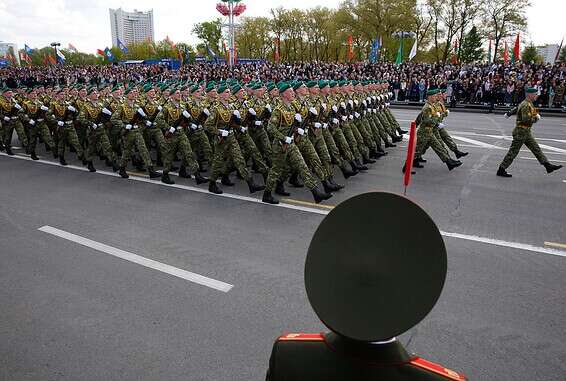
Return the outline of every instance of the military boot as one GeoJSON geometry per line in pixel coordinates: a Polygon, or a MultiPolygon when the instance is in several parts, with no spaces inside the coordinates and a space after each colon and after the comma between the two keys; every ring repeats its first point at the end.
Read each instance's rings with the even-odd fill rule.
{"type": "Polygon", "coordinates": [[[353,162],[356,164],[356,168],[359,170],[368,170],[369,168],[361,163],[359,159],[357,159],[353,162]]]}
{"type": "Polygon", "coordinates": [[[459,159],[459,158],[467,156],[469,154],[468,152],[464,152],[457,150],[454,151],[454,152],[457,159],[459,159]]]}
{"type": "Polygon", "coordinates": [[[35,151],[32,151],[31,154],[31,159],[34,160],[39,160],[39,157],[37,156],[35,151]]]}
{"type": "Polygon", "coordinates": [[[161,178],[161,182],[171,185],[176,183],[170,178],[169,173],[164,171],[162,176],[161,178]]]}
{"type": "Polygon", "coordinates": [[[216,182],[212,181],[210,181],[209,186],[209,192],[216,194],[222,194],[223,192],[217,184],[216,182]]]}
{"type": "Polygon", "coordinates": [[[327,193],[320,191],[318,187],[317,187],[313,189],[312,188],[311,192],[313,196],[314,200],[316,204],[320,203],[322,201],[330,199],[332,196],[332,194],[331,193],[327,193]]]}
{"type": "Polygon", "coordinates": [[[387,148],[396,147],[396,145],[391,143],[388,141],[385,142],[385,147],[387,148]]]}
{"type": "MultiPolygon", "coordinates": [[[[405,163],[402,169],[402,173],[405,173],[406,171],[406,163],[405,163]]],[[[411,171],[411,174],[416,174],[416,173],[415,171],[411,171]]]]}
{"type": "Polygon", "coordinates": [[[394,136],[393,138],[392,136],[392,141],[393,143],[400,142],[404,139],[403,138],[402,136],[394,136]]]}
{"type": "Polygon", "coordinates": [[[329,194],[332,192],[339,190],[337,189],[333,186],[326,180],[322,180],[321,182],[323,186],[325,192],[329,194]]]}
{"type": "Polygon", "coordinates": [[[117,172],[119,170],[119,166],[115,160],[113,161],[112,162],[112,166],[113,172],[117,172]]]}
{"type": "Polygon", "coordinates": [[[341,168],[342,173],[345,179],[347,179],[358,174],[359,173],[352,165],[352,170],[350,170],[346,168],[341,168]]]}
{"type": "Polygon", "coordinates": [[[129,178],[129,176],[126,171],[126,168],[124,167],[120,167],[119,171],[118,172],[118,173],[121,177],[125,179],[129,178]]]}
{"type": "Polygon", "coordinates": [[[505,169],[500,166],[496,174],[498,176],[508,178],[512,177],[512,175],[508,173],[507,172],[505,169]]]}
{"type": "Polygon", "coordinates": [[[396,129],[399,134],[402,135],[406,134],[409,132],[405,130],[403,130],[399,127],[396,128],[398,129],[396,129]]]}
{"type": "Polygon", "coordinates": [[[446,162],[447,167],[451,172],[453,169],[458,167],[462,165],[462,162],[456,160],[450,159],[446,162]]]}
{"type": "Polygon", "coordinates": [[[178,176],[182,178],[190,178],[190,176],[187,171],[185,166],[183,164],[180,168],[179,173],[178,171],[178,176]]]}
{"type": "MultiPolygon", "coordinates": [[[[285,190],[284,185],[282,181],[277,181],[275,191],[276,194],[283,196],[290,196],[291,194],[285,190]]],[[[270,198],[271,197],[271,193],[269,192],[264,192],[264,198],[266,193],[269,193],[270,198]]]]}
{"type": "Polygon", "coordinates": [[[374,164],[376,161],[369,158],[363,158],[363,164],[374,164]]]}
{"type": "Polygon", "coordinates": [[[424,166],[416,160],[413,160],[413,168],[424,168],[424,166]]]}
{"type": "Polygon", "coordinates": [[[14,156],[15,155],[12,150],[10,145],[6,145],[5,148],[7,154],[11,156],[14,156]]]}
{"type": "Polygon", "coordinates": [[[262,202],[274,205],[279,204],[279,201],[275,198],[272,196],[271,192],[268,192],[267,190],[263,192],[262,202]]]}
{"type": "Polygon", "coordinates": [[[563,167],[562,165],[555,165],[548,162],[543,163],[543,164],[546,170],[549,174],[563,167]]]}
{"type": "Polygon", "coordinates": [[[300,188],[304,187],[304,184],[300,182],[299,178],[297,173],[295,173],[290,177],[289,182],[289,184],[296,188],[300,188]]]}
{"type": "Polygon", "coordinates": [[[252,177],[250,177],[250,178],[247,182],[249,189],[250,193],[253,193],[264,190],[266,186],[262,185],[257,185],[254,181],[252,177]]]}
{"type": "Polygon", "coordinates": [[[336,190],[340,190],[344,188],[344,185],[335,182],[333,175],[328,180],[328,182],[336,188],[336,190]]]}
{"type": "Polygon", "coordinates": [[[152,179],[161,177],[162,175],[154,170],[153,166],[149,166],[151,167],[148,167],[148,173],[150,178],[152,179]]]}
{"type": "Polygon", "coordinates": [[[206,183],[210,180],[209,179],[201,175],[201,173],[197,171],[194,175],[197,186],[198,185],[206,183]]]}
{"type": "Polygon", "coordinates": [[[221,183],[226,186],[228,186],[230,187],[235,185],[230,179],[229,175],[223,175],[221,178],[221,183]]]}
{"type": "Polygon", "coordinates": [[[96,172],[96,170],[93,164],[93,160],[89,161],[88,160],[87,167],[90,173],[91,172],[96,172]]]}
{"type": "Polygon", "coordinates": [[[66,166],[67,164],[67,163],[63,155],[60,155],[59,160],[59,161],[62,166],[66,166]]]}

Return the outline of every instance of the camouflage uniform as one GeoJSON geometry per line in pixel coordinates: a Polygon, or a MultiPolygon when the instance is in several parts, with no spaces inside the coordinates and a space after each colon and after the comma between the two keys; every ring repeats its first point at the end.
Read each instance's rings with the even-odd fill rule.
{"type": "Polygon", "coordinates": [[[113,150],[106,132],[105,125],[109,124],[111,116],[111,112],[100,103],[86,102],[83,104],[77,120],[87,129],[88,133],[87,137],[88,145],[86,156],[86,161],[92,161],[94,156],[100,152],[108,161],[115,162],[116,156],[113,150]]]}
{"type": "Polygon", "coordinates": [[[58,149],[58,154],[61,161],[64,161],[65,149],[67,145],[68,145],[74,149],[79,159],[84,160],[84,153],[74,126],[74,121],[77,111],[78,110],[73,111],[74,107],[65,103],[60,103],[55,100],[52,104],[51,112],[57,123],[58,149]]]}
{"type": "Polygon", "coordinates": [[[56,149],[46,120],[47,117],[46,113],[50,109],[38,101],[33,101],[29,100],[29,101],[24,102],[25,115],[24,120],[30,127],[28,151],[35,157],[37,140],[39,137],[54,153],[56,149]]]}
{"type": "Polygon", "coordinates": [[[433,131],[435,127],[439,122],[439,118],[433,105],[427,100],[421,112],[421,124],[417,134],[417,140],[415,152],[415,157],[420,158],[429,147],[431,147],[439,157],[444,164],[451,159],[443,145],[436,138],[433,131]]]}
{"type": "Polygon", "coordinates": [[[187,132],[190,143],[195,153],[202,156],[206,162],[208,167],[211,168],[213,154],[210,142],[203,127],[203,125],[210,113],[206,104],[198,102],[194,100],[187,103],[186,106],[187,111],[191,114],[193,121],[189,126],[187,132]]]}
{"type": "Polygon", "coordinates": [[[152,162],[140,129],[142,118],[139,112],[140,106],[135,103],[131,103],[126,101],[118,106],[116,111],[112,113],[111,121],[114,130],[119,128],[122,132],[123,138],[123,150],[120,165],[121,169],[126,167],[136,147],[146,168],[152,168],[152,162]]]}
{"type": "Polygon", "coordinates": [[[25,131],[20,119],[23,112],[23,108],[15,99],[9,100],[2,96],[0,96],[0,115],[2,116],[3,134],[4,145],[8,151],[11,146],[11,142],[14,129],[15,129],[19,140],[24,147],[27,147],[28,141],[25,131]]]}

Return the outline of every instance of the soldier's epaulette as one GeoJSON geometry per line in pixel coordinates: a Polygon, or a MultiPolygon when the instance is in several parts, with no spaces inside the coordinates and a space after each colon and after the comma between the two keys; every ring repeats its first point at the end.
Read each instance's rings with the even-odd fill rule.
{"type": "Polygon", "coordinates": [[[459,381],[465,381],[468,379],[464,375],[454,371],[446,368],[438,364],[433,363],[424,359],[418,357],[410,361],[410,364],[419,368],[427,370],[431,372],[442,376],[450,380],[459,381]]]}
{"type": "Polygon", "coordinates": [[[291,333],[280,336],[277,341],[324,341],[324,337],[322,333],[316,334],[294,333],[291,333]]]}

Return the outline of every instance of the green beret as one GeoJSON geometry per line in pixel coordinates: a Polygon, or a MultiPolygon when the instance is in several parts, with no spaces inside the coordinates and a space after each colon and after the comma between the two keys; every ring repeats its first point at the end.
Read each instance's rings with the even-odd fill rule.
{"type": "Polygon", "coordinates": [[[328,86],[328,81],[324,80],[320,80],[319,82],[318,80],[318,87],[321,89],[328,86]]]}
{"type": "Polygon", "coordinates": [[[221,83],[217,88],[217,91],[219,94],[225,92],[228,88],[228,87],[225,83],[221,83]]]}
{"type": "Polygon", "coordinates": [[[292,84],[293,90],[296,90],[301,87],[305,85],[304,82],[300,81],[296,81],[292,84]]]}
{"type": "Polygon", "coordinates": [[[134,88],[132,87],[127,88],[124,92],[124,95],[126,95],[130,93],[134,88]]]}
{"type": "Polygon", "coordinates": [[[150,91],[153,87],[151,84],[146,84],[145,86],[144,84],[143,91],[145,93],[146,93],[150,91]]]}
{"type": "Polygon", "coordinates": [[[231,89],[232,94],[235,94],[243,88],[238,84],[236,84],[232,86],[231,89]]]}
{"type": "Polygon", "coordinates": [[[89,87],[87,90],[87,95],[90,95],[93,91],[97,90],[96,86],[91,86],[93,87],[89,87]]]}
{"type": "Polygon", "coordinates": [[[338,84],[338,82],[333,80],[331,80],[328,84],[329,87],[332,88],[336,87],[338,84]]]}
{"type": "Polygon", "coordinates": [[[281,93],[282,93],[287,90],[291,88],[292,88],[291,84],[287,82],[279,82],[277,86],[278,91],[281,93]]]}
{"type": "Polygon", "coordinates": [[[276,85],[272,82],[270,82],[269,84],[268,82],[267,89],[269,91],[270,91],[274,89],[275,87],[276,89],[276,85]]]}
{"type": "Polygon", "coordinates": [[[198,85],[193,85],[190,89],[190,93],[192,94],[196,92],[196,91],[200,89],[200,86],[198,85]]]}
{"type": "Polygon", "coordinates": [[[344,87],[344,86],[348,85],[348,81],[346,80],[342,80],[338,82],[338,84],[340,87],[344,87]]]}
{"type": "Polygon", "coordinates": [[[429,89],[427,92],[427,96],[430,96],[435,95],[439,93],[439,89],[435,88],[436,89],[429,89]]]}
{"type": "Polygon", "coordinates": [[[538,90],[536,88],[532,87],[529,87],[525,89],[526,93],[532,94],[534,93],[538,93],[538,90]]]}

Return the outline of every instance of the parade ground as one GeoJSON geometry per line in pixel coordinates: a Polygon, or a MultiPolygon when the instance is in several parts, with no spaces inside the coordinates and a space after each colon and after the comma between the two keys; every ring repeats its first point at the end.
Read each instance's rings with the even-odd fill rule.
{"type": "MultiPolygon", "coordinates": [[[[245,182],[239,180],[222,195],[209,194],[206,186],[196,187],[193,180],[174,177],[176,185],[166,185],[139,173],[123,179],[97,162],[98,173],[89,173],[71,153],[68,167],[63,167],[47,153],[38,150],[41,161],[33,161],[19,148],[14,156],[0,155],[0,380],[52,379],[85,380],[264,380],[272,344],[281,333],[326,331],[309,305],[302,280],[307,246],[319,223],[334,206],[356,194],[378,190],[403,193],[401,168],[408,148],[406,139],[363,173],[344,181],[340,174],[335,177],[347,187],[322,204],[314,205],[309,192],[286,185],[292,196],[282,198],[279,206],[261,203],[261,192],[249,196],[245,182]]],[[[528,150],[522,151],[508,171],[514,178],[498,178],[495,173],[510,144],[514,120],[501,115],[452,112],[444,123],[461,150],[470,152],[462,166],[449,172],[430,148],[424,158],[429,161],[413,177],[406,196],[420,204],[436,222],[443,235],[448,253],[448,274],[442,296],[430,315],[418,326],[398,339],[412,352],[464,373],[472,380],[564,380],[566,370],[566,168],[549,175],[528,150]]],[[[566,118],[544,116],[532,129],[550,162],[566,165],[566,118]]],[[[418,110],[396,109],[394,114],[405,130],[418,110]]],[[[383,225],[396,217],[375,212],[383,225]]],[[[419,234],[407,219],[405,235],[419,234]]],[[[335,231],[347,241],[349,232],[335,231]]]]}

